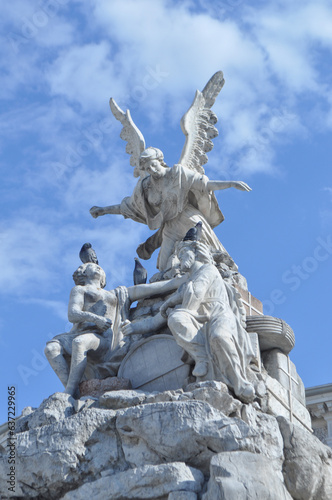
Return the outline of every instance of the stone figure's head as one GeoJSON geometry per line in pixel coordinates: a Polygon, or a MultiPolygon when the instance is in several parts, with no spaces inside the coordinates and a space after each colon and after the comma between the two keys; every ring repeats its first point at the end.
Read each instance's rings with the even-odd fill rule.
{"type": "Polygon", "coordinates": [[[149,147],[141,153],[139,162],[140,170],[146,172],[155,178],[160,178],[165,175],[167,166],[164,161],[164,157],[162,151],[157,148],[149,147]]]}
{"type": "Polygon", "coordinates": [[[204,264],[212,264],[214,261],[211,253],[209,248],[203,243],[196,241],[187,240],[179,243],[177,247],[177,255],[180,262],[180,269],[184,272],[189,271],[195,262],[198,261],[204,264]]]}
{"type": "Polygon", "coordinates": [[[104,270],[98,265],[90,262],[80,265],[73,275],[73,278],[76,285],[85,285],[88,279],[94,279],[99,278],[100,287],[103,288],[106,286],[106,276],[104,270]]]}

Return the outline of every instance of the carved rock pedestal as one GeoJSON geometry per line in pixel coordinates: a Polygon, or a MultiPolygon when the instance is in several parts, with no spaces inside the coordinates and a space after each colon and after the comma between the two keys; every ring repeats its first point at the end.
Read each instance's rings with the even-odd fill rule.
{"type": "Polygon", "coordinates": [[[17,484],[15,494],[7,493],[6,474],[8,464],[4,438],[0,456],[0,487],[2,498],[72,500],[92,497],[96,500],[133,499],[173,500],[261,499],[286,500],[330,500],[332,496],[332,450],[321,443],[312,433],[286,419],[263,412],[257,404],[243,404],[232,396],[224,384],[212,381],[191,384],[184,389],[160,392],[125,390],[107,392],[97,400],[85,397],[80,404],[67,394],[56,393],[43,402],[41,406],[17,420],[16,447],[17,484]]]}

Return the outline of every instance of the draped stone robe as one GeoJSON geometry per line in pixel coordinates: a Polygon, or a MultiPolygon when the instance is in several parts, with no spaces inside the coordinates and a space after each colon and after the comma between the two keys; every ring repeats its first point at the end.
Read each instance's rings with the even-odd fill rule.
{"type": "Polygon", "coordinates": [[[121,203],[121,212],[125,217],[148,225],[151,230],[159,230],[138,248],[138,255],[144,259],[149,259],[154,250],[160,247],[157,264],[158,270],[163,271],[170,267],[169,260],[173,253],[177,241],[181,241],[189,229],[194,226],[200,221],[203,223],[201,241],[216,250],[226,251],[214,233],[212,229],[222,222],[224,218],[220,210],[214,193],[207,190],[207,183],[209,179],[204,175],[199,174],[179,164],[168,169],[164,177],[159,181],[160,199],[154,203],[149,202],[148,189],[155,189],[149,176],[139,180],[132,195],[123,199],[121,203]]]}

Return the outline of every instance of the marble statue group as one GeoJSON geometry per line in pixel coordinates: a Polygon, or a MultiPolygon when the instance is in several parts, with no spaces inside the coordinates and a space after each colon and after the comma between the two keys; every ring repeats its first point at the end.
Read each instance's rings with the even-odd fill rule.
{"type": "MultiPolygon", "coordinates": [[[[96,500],[146,499],[173,500],[259,499],[280,500],[332,500],[332,450],[316,438],[324,441],[332,413],[325,386],[315,387],[313,414],[317,420],[317,435],[313,434],[304,385],[289,355],[295,344],[295,333],[284,320],[263,313],[263,303],[249,292],[246,280],[213,230],[224,220],[218,202],[219,190],[233,188],[249,193],[250,187],[242,181],[211,180],[203,169],[217,133],[217,119],[211,109],[224,83],[222,72],[217,72],[196,96],[181,121],[185,142],[178,164],[168,166],[160,149],[147,146],[129,111],[123,112],[112,98],[111,111],[122,126],[120,137],[125,141],[136,183],[130,195],[107,206],[90,208],[91,224],[99,225],[101,215],[112,214],[105,219],[111,224],[120,216],[148,226],[151,235],[144,243],[134,242],[137,254],[132,256],[133,284],[121,282],[114,290],[107,287],[101,257],[93,242],[81,242],[80,263],[73,275],[74,285],[70,293],[68,315],[72,328],[48,341],[45,348],[47,359],[65,389],[46,398],[38,408],[27,407],[12,422],[15,432],[4,423],[0,428],[0,491],[8,490],[8,446],[16,448],[17,485],[6,498],[43,498],[69,500],[92,498],[96,500]],[[157,268],[150,277],[143,264],[155,251],[157,268]]],[[[123,245],[127,244],[126,221],[120,220],[123,230],[123,245]]],[[[240,193],[239,202],[249,195],[240,193]]],[[[239,246],[245,244],[240,233],[239,246]]]]}
{"type": "Polygon", "coordinates": [[[139,342],[161,332],[171,336],[182,350],[184,363],[190,365],[189,378],[196,381],[215,380],[223,382],[242,402],[251,402],[255,397],[255,379],[252,364],[254,353],[249,336],[245,328],[245,312],[236,288],[238,276],[237,267],[212,230],[224,220],[214,192],[232,187],[244,191],[251,191],[245,182],[212,180],[206,176],[203,167],[207,160],[206,153],[213,148],[212,140],[218,133],[215,127],[217,119],[211,109],[224,83],[222,72],[216,72],[201,92],[197,91],[192,104],[181,120],[181,126],[186,138],[179,162],[171,168],[165,164],[163,152],[154,147],[146,147],[144,137],[134,123],[128,110],[124,113],[112,98],[109,105],[115,117],[122,125],[121,138],[127,141],[126,151],[131,154],[130,163],[138,180],[133,193],[118,204],[105,207],[92,206],[90,213],[95,218],[108,214],[117,214],[147,225],[155,233],[137,247],[137,254],[142,259],[149,259],[154,251],[159,249],[157,264],[158,271],[149,282],[127,287],[121,286],[113,290],[105,290],[106,276],[89,244],[81,250],[82,263],[73,275],[75,285],[70,294],[68,317],[73,326],[70,332],[58,335],[48,342],[45,349],[46,356],[68,393],[78,398],[80,381],[94,378],[99,379],[117,376],[122,363],[139,342]],[[135,301],[139,302],[134,312],[130,305],[135,301]]]}

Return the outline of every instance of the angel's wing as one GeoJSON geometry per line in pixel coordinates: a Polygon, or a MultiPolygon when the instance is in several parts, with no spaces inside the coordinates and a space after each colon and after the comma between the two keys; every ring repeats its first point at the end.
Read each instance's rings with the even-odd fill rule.
{"type": "Polygon", "coordinates": [[[179,163],[197,172],[204,173],[203,165],[208,161],[206,152],[211,151],[213,147],[212,139],[218,135],[218,131],[214,126],[217,122],[217,117],[210,109],[224,84],[223,73],[220,71],[214,74],[201,92],[197,90],[194,100],[190,108],[181,119],[181,128],[186,138],[179,163]]]}
{"type": "Polygon", "coordinates": [[[120,121],[123,126],[120,136],[123,140],[127,141],[126,152],[131,155],[130,162],[131,166],[135,167],[134,172],[134,176],[136,177],[140,176],[139,161],[140,154],[144,151],[145,147],[145,141],[143,135],[134,123],[131,117],[129,109],[125,112],[118,106],[112,97],[109,102],[111,110],[115,118],[120,121]]]}

